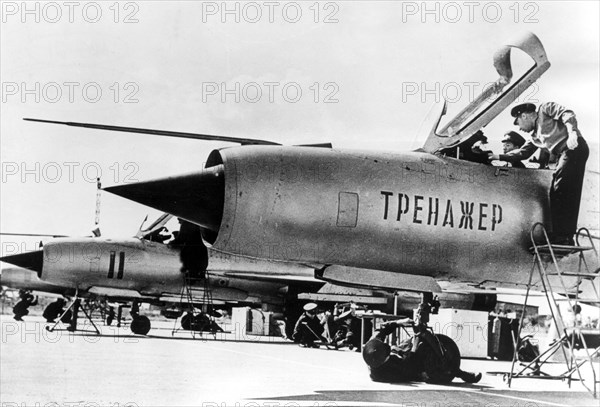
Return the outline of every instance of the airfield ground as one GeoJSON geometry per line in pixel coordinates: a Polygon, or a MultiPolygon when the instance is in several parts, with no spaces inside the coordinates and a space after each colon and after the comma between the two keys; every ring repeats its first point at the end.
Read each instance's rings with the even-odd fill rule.
{"type": "MultiPolygon", "coordinates": [[[[457,382],[446,386],[417,383],[393,385],[372,382],[360,354],[356,352],[301,348],[291,343],[268,337],[225,337],[220,340],[192,338],[190,334],[181,332],[171,336],[173,323],[159,321],[147,337],[133,336],[127,328],[102,327],[102,335],[61,331],[47,332],[43,320],[38,317],[28,317],[26,322],[15,322],[10,316],[1,315],[1,347],[0,382],[2,407],[43,406],[185,406],[189,405],[218,406],[292,406],[393,405],[421,407],[438,406],[599,406],[599,401],[591,396],[579,382],[573,382],[570,389],[565,381],[530,379],[514,380],[511,389],[502,380],[502,376],[491,375],[486,372],[508,371],[511,362],[471,359],[464,359],[462,365],[465,370],[484,372],[483,381],[473,385],[457,382]]],[[[550,365],[548,370],[559,372],[565,369],[563,364],[550,365]]]]}

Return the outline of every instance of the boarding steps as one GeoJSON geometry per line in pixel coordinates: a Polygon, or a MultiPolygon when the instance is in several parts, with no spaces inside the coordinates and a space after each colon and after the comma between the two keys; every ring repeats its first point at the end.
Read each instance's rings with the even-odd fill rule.
{"type": "MultiPolygon", "coordinates": [[[[205,271],[202,276],[192,276],[190,271],[183,272],[183,283],[180,298],[180,307],[185,313],[181,319],[181,327],[177,327],[178,320],[175,320],[175,325],[172,331],[172,337],[177,332],[181,330],[187,330],[182,326],[189,324],[192,337],[201,336],[206,332],[200,321],[205,321],[208,323],[214,323],[214,307],[208,271],[205,271]],[[195,303],[201,303],[201,308],[196,308],[195,303]],[[187,317],[187,322],[184,321],[187,317]]],[[[211,332],[214,336],[216,332],[211,331],[211,332]]]]}
{"type": "Polygon", "coordinates": [[[531,249],[534,257],[534,263],[531,269],[517,335],[513,338],[514,352],[510,371],[507,376],[509,388],[513,379],[522,378],[536,378],[562,380],[567,380],[570,388],[571,381],[576,380],[581,381],[584,387],[596,398],[598,397],[598,374],[593,359],[600,357],[600,347],[589,348],[579,326],[567,327],[563,319],[558,302],[563,301],[568,302],[569,309],[574,310],[579,303],[587,303],[596,306],[600,305],[600,298],[598,285],[599,274],[590,272],[584,253],[592,251],[594,255],[599,256],[589,232],[586,228],[582,228],[576,233],[576,246],[568,246],[551,244],[543,224],[537,223],[532,227],[530,235],[533,245],[531,249]],[[518,361],[518,347],[527,303],[534,275],[537,270],[550,310],[552,319],[560,337],[545,351],[529,363],[519,362],[520,368],[516,366],[518,361]],[[552,375],[544,372],[540,369],[553,355],[561,350],[567,369],[561,375],[552,375]],[[570,254],[577,254],[579,258],[577,271],[562,271],[557,260],[570,254]],[[579,287],[584,280],[589,280],[595,294],[595,298],[579,298],[579,287]],[[588,361],[591,368],[593,386],[588,386],[583,377],[582,368],[588,361]],[[570,295],[565,281],[567,277],[577,277],[575,295],[570,295]],[[550,282],[549,276],[558,276],[560,285],[553,288],[550,282]],[[576,345],[581,346],[585,353],[585,357],[576,357],[575,353],[576,345]],[[540,236],[540,231],[546,244],[539,245],[533,236],[540,236]],[[580,238],[589,240],[589,246],[580,245],[580,238]],[[557,298],[556,294],[563,294],[565,298],[557,298]],[[555,290],[563,290],[556,293],[555,290]]]}

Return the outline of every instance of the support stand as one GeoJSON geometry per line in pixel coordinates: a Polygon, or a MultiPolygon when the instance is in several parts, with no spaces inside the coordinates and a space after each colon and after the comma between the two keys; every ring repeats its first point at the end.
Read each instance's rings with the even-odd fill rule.
{"type": "Polygon", "coordinates": [[[81,306],[81,301],[76,292],[76,295],[71,303],[52,326],[46,326],[46,330],[50,332],[57,330],[57,326],[61,324],[61,320],[67,312],[71,311],[72,314],[70,323],[66,330],[72,332],[77,331],[78,313],[80,309],[81,310],[94,329],[94,331],[88,330],[78,330],[81,332],[95,332],[96,334],[100,334],[100,331],[94,323],[85,308],[81,306]]]}
{"type": "Polygon", "coordinates": [[[577,246],[552,245],[544,227],[541,223],[536,223],[531,230],[532,250],[534,254],[534,263],[530,272],[525,299],[522,310],[517,336],[513,338],[514,348],[511,370],[506,376],[509,388],[513,379],[522,378],[538,378],[556,380],[567,380],[570,388],[572,380],[580,380],[583,385],[594,397],[598,396],[598,381],[593,359],[600,354],[600,347],[589,349],[579,327],[566,327],[557,302],[563,299],[567,301],[570,309],[574,310],[580,302],[600,304],[600,296],[593,280],[597,279],[598,275],[590,272],[584,255],[585,251],[593,250],[597,257],[597,252],[588,230],[584,228],[580,229],[577,234],[577,246]],[[527,303],[534,274],[537,269],[550,310],[552,319],[560,337],[544,352],[528,363],[520,363],[522,369],[515,372],[518,358],[518,347],[527,303]],[[596,298],[584,299],[579,298],[579,290],[577,289],[575,298],[570,298],[566,283],[562,277],[571,276],[577,277],[577,287],[585,280],[589,280],[592,285],[596,298]],[[558,351],[562,351],[567,369],[563,374],[553,375],[541,371],[541,367],[558,351]],[[561,271],[557,259],[572,253],[579,253],[579,264],[577,272],[561,271]],[[581,371],[581,367],[588,362],[590,363],[593,383],[591,387],[586,384],[581,371]],[[567,298],[557,298],[548,276],[559,276],[561,294],[567,298]],[[538,245],[534,238],[536,231],[541,231],[546,244],[538,245]],[[581,344],[586,356],[578,359],[575,354],[576,344],[581,344]],[[586,236],[591,246],[579,246],[579,236],[586,236]],[[551,263],[555,272],[548,271],[551,263]],[[572,377],[577,372],[577,378],[572,377]]]}
{"type": "Polygon", "coordinates": [[[210,333],[216,338],[217,326],[214,320],[214,309],[208,271],[203,272],[203,277],[192,277],[188,271],[183,273],[183,283],[180,301],[180,307],[188,312],[183,315],[181,322],[182,328],[177,327],[178,320],[175,320],[175,324],[172,331],[172,337],[177,332],[181,330],[187,330],[189,324],[189,330],[194,340],[197,335],[201,336],[205,333],[210,333]],[[194,295],[194,290],[202,284],[202,297],[200,298],[194,295]],[[198,302],[202,302],[200,310],[193,305],[198,302]]]}

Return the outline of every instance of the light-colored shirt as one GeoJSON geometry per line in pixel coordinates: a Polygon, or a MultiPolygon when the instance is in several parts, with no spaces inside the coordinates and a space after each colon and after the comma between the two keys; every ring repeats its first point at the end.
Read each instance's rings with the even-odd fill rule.
{"type": "Polygon", "coordinates": [[[576,130],[577,124],[575,114],[563,106],[553,102],[548,102],[540,105],[537,112],[538,116],[536,123],[536,130],[531,139],[535,147],[544,148],[551,151],[562,142],[567,140],[568,136],[568,132],[565,123],[570,122],[576,130]]]}
{"type": "Polygon", "coordinates": [[[576,118],[574,112],[554,102],[548,102],[540,105],[537,112],[538,116],[534,133],[525,143],[520,149],[514,150],[506,154],[499,154],[500,160],[513,163],[529,158],[539,148],[552,151],[559,145],[564,145],[568,137],[568,131],[564,123],[571,123],[578,136],[582,136],[577,128],[576,118]]]}

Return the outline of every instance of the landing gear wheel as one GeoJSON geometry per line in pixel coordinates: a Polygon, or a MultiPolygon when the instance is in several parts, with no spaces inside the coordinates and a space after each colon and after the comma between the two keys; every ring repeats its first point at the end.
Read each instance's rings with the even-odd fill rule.
{"type": "Polygon", "coordinates": [[[210,321],[209,317],[204,314],[195,315],[188,313],[181,319],[181,325],[182,329],[186,330],[199,331],[210,331],[209,326],[210,328],[210,321]]]}
{"type": "Polygon", "coordinates": [[[149,332],[151,325],[149,318],[145,316],[136,316],[132,321],[130,327],[131,331],[135,334],[141,335],[145,335],[149,332]]]}
{"type": "Polygon", "coordinates": [[[423,360],[423,368],[429,377],[431,383],[449,383],[455,378],[455,373],[459,371],[461,359],[460,352],[455,342],[450,338],[444,335],[436,334],[435,336],[439,342],[440,346],[444,352],[444,356],[443,360],[438,357],[435,352],[431,349],[429,343],[423,342],[416,351],[423,360]]]}

